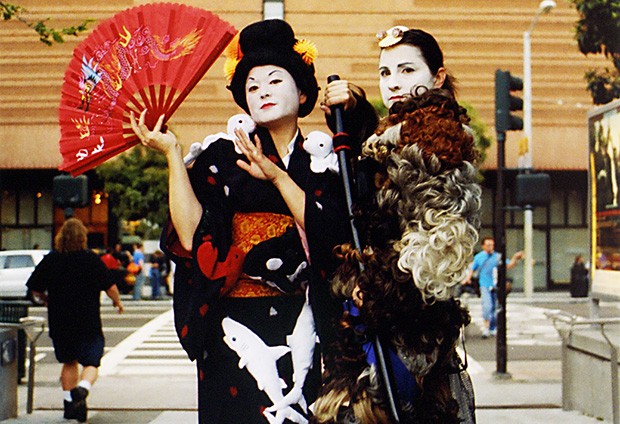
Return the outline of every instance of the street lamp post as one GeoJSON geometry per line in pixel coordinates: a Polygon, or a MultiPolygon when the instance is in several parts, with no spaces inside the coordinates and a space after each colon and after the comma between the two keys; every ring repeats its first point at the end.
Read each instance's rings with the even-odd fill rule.
{"type": "MultiPolygon", "coordinates": [[[[524,134],[527,141],[527,149],[519,159],[519,167],[528,172],[533,168],[532,159],[532,90],[531,67],[531,35],[540,15],[548,13],[556,6],[555,0],[542,0],[539,5],[537,12],[532,21],[527,31],[523,32],[523,97],[524,101],[523,112],[523,124],[524,134]]],[[[531,298],[533,293],[533,207],[526,206],[524,212],[524,293],[526,298],[531,298]]]]}

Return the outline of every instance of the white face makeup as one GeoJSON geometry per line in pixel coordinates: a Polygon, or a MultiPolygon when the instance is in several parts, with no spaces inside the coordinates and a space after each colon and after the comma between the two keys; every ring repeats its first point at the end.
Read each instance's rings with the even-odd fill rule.
{"type": "Polygon", "coordinates": [[[300,102],[305,100],[305,96],[299,91],[293,78],[288,71],[283,68],[272,65],[262,66],[254,67],[249,73],[246,82],[246,97],[250,115],[257,124],[269,127],[269,124],[281,121],[286,118],[297,119],[300,102]]]}
{"type": "Polygon", "coordinates": [[[435,78],[432,74],[419,48],[408,44],[400,44],[393,47],[386,48],[381,50],[379,65],[380,87],[383,102],[389,108],[395,103],[402,100],[415,93],[415,86],[423,86],[430,89],[434,87],[435,83],[435,78]]]}

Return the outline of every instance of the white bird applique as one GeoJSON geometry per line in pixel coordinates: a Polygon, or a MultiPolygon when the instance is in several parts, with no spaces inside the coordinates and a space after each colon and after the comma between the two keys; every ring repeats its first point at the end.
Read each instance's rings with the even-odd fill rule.
{"type": "Polygon", "coordinates": [[[240,154],[242,153],[236,144],[236,137],[233,131],[237,128],[241,128],[248,135],[254,131],[256,127],[255,123],[249,115],[245,114],[236,114],[229,118],[227,125],[227,133],[221,132],[207,136],[203,139],[202,143],[196,142],[191,145],[189,153],[184,158],[184,162],[187,167],[197,158],[197,156],[209,147],[209,145],[218,140],[223,139],[232,141],[235,147],[235,151],[240,154]]]}
{"type": "Polygon", "coordinates": [[[290,405],[299,404],[306,413],[307,411],[307,403],[302,392],[306,377],[313,364],[313,358],[317,335],[312,310],[307,299],[309,294],[306,294],[306,300],[297,319],[293,332],[287,338],[287,343],[291,350],[293,369],[293,387],[280,402],[266,409],[266,412],[270,412],[277,411],[290,405]]]}
{"type": "Polygon", "coordinates": [[[331,137],[326,133],[319,131],[311,131],[305,138],[303,145],[304,150],[311,155],[311,161],[310,168],[315,173],[322,173],[328,170],[337,173],[339,172],[338,158],[333,149],[333,142],[331,137]]]}

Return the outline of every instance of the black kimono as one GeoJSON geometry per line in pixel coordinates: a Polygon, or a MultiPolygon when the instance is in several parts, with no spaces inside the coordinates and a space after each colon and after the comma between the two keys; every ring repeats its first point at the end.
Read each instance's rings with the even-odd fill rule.
{"type": "Polygon", "coordinates": [[[286,168],[267,130],[259,127],[258,131],[264,154],[287,172],[305,194],[305,235],[298,229],[284,200],[272,183],[255,179],[236,165],[236,160],[245,158],[235,151],[232,141],[220,139],[207,147],[189,171],[193,189],[203,208],[203,217],[194,236],[193,252],[183,251],[171,224],[162,235],[162,248],[177,262],[174,292],[175,325],[181,342],[189,357],[197,361],[199,384],[199,414],[201,423],[267,423],[263,411],[303,384],[303,399],[279,413],[307,416],[305,407],[314,401],[320,382],[320,357],[318,349],[312,349],[316,337],[312,337],[314,326],[324,346],[332,337],[328,330],[341,313],[340,304],[329,295],[326,279],[336,267],[331,253],[334,246],[351,239],[346,219],[346,206],[339,175],[333,172],[312,173],[310,169],[310,156],[302,147],[303,138],[298,134],[286,168]],[[310,370],[295,363],[295,354],[314,355],[310,370]],[[314,316],[314,323],[306,305],[305,283],[309,285],[309,300],[314,316]],[[306,347],[296,351],[294,346],[304,339],[306,347]],[[290,336],[296,331],[305,336],[292,341],[290,336]],[[250,345],[254,353],[243,350],[250,345]]]}

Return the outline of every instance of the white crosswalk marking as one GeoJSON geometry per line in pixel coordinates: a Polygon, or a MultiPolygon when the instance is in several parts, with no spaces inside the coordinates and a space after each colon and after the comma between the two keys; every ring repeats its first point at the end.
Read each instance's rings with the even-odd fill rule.
{"type": "MultiPolygon", "coordinates": [[[[516,303],[507,305],[507,344],[515,346],[561,346],[561,339],[552,323],[544,314],[548,309],[516,303]]],[[[475,325],[479,327],[481,332],[484,328],[480,302],[469,300],[469,309],[472,319],[471,325],[475,325]]]]}
{"type": "Polygon", "coordinates": [[[179,342],[174,328],[173,313],[169,310],[155,318],[125,339],[103,357],[100,371],[100,375],[194,375],[196,371],[195,364],[188,359],[179,342]]]}

